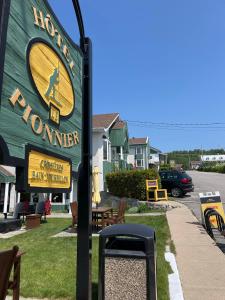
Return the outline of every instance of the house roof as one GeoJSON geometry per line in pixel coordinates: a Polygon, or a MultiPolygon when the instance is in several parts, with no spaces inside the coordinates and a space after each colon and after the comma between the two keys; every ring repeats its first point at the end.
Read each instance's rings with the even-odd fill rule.
{"type": "Polygon", "coordinates": [[[153,151],[157,152],[158,153],[162,153],[162,151],[157,148],[150,146],[150,152],[153,151]]]}
{"type": "Polygon", "coordinates": [[[112,129],[121,129],[125,127],[126,126],[126,122],[120,120],[118,121],[113,125],[112,129]]]}
{"type": "Polygon", "coordinates": [[[147,144],[148,142],[148,137],[140,138],[136,138],[132,137],[134,138],[129,139],[129,145],[134,145],[147,144]]]}
{"type": "Polygon", "coordinates": [[[116,120],[119,116],[119,113],[112,113],[108,114],[102,114],[94,115],[93,118],[93,129],[106,129],[106,130],[112,126],[112,125],[116,120]]]}

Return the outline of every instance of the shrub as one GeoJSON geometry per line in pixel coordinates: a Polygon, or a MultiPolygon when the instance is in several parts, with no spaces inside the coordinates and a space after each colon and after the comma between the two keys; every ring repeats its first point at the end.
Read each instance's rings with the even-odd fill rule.
{"type": "Polygon", "coordinates": [[[198,169],[199,171],[208,172],[224,173],[225,173],[225,165],[220,164],[219,166],[219,164],[215,165],[214,163],[214,165],[210,164],[206,164],[202,166],[198,169]]]}
{"type": "Polygon", "coordinates": [[[120,172],[110,173],[106,175],[106,181],[109,192],[115,196],[133,198],[141,200],[146,200],[146,179],[150,180],[157,179],[159,180],[159,176],[157,171],[154,169],[150,169],[148,170],[140,170],[124,171],[120,172]]]}
{"type": "Polygon", "coordinates": [[[163,164],[165,165],[160,165],[160,171],[168,170],[172,170],[172,166],[171,168],[170,164],[163,164]]]}
{"type": "Polygon", "coordinates": [[[140,204],[138,208],[139,212],[140,213],[144,213],[149,211],[150,210],[148,205],[145,203],[141,203],[143,204],[140,204]]]}
{"type": "Polygon", "coordinates": [[[139,211],[138,207],[133,207],[129,208],[127,212],[131,214],[134,213],[138,213],[139,211]]]}

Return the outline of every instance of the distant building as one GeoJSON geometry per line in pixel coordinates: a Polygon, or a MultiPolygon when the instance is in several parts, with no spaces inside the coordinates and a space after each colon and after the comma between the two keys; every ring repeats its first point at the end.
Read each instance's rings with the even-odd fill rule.
{"type": "Polygon", "coordinates": [[[169,163],[170,167],[173,167],[171,168],[175,167],[176,163],[175,160],[170,160],[169,163]]]}
{"type": "Polygon", "coordinates": [[[128,142],[128,134],[127,123],[120,119],[119,113],[112,113],[108,114],[99,114],[93,116],[93,128],[92,132],[93,142],[93,167],[98,166],[100,173],[100,191],[106,190],[106,186],[105,177],[107,173],[115,171],[119,171],[127,168],[128,142]]]}
{"type": "Polygon", "coordinates": [[[201,161],[204,162],[218,162],[220,163],[225,162],[225,155],[219,154],[215,154],[217,155],[201,155],[201,161]]]}
{"type": "Polygon", "coordinates": [[[190,168],[193,170],[198,170],[202,163],[201,161],[191,161],[190,164],[190,168]]]}
{"type": "Polygon", "coordinates": [[[134,138],[129,139],[129,152],[127,160],[129,164],[130,164],[134,167],[132,168],[141,169],[148,169],[149,167],[149,137],[139,138],[132,137],[134,138]]]}
{"type": "Polygon", "coordinates": [[[167,162],[167,154],[163,153],[162,152],[162,151],[158,149],[151,146],[149,148],[149,165],[154,165],[158,167],[161,165],[166,164],[167,162]]]}

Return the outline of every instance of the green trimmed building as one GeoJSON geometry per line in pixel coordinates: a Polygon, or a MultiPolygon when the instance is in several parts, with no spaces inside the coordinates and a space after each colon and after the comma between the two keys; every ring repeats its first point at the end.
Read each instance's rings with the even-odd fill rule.
{"type": "Polygon", "coordinates": [[[142,170],[143,169],[148,169],[149,167],[149,139],[148,137],[138,138],[132,137],[134,138],[129,139],[129,148],[128,163],[133,166],[133,168],[142,170]]]}
{"type": "Polygon", "coordinates": [[[120,119],[119,113],[112,113],[110,114],[99,114],[93,116],[93,167],[96,166],[99,168],[100,174],[100,191],[106,190],[105,175],[110,172],[123,170],[128,168],[127,160],[128,152],[128,132],[127,123],[120,119]]]}

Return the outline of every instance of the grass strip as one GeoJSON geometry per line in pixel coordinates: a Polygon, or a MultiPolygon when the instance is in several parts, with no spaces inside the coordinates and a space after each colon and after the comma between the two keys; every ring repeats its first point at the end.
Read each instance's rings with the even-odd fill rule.
{"type": "MultiPolygon", "coordinates": [[[[75,299],[76,275],[76,263],[77,239],[73,237],[57,238],[53,238],[52,236],[62,231],[71,225],[71,219],[48,219],[48,222],[35,229],[9,239],[2,239],[0,243],[0,250],[11,248],[14,245],[18,245],[21,250],[26,252],[22,259],[21,280],[21,296],[28,297],[55,299],[75,299]]],[[[157,277],[158,299],[163,300],[169,299],[168,288],[168,274],[170,271],[169,265],[164,258],[165,246],[170,240],[170,233],[165,215],[154,217],[145,216],[131,217],[126,217],[126,223],[131,223],[144,224],[154,228],[156,232],[157,246],[157,277]]],[[[93,236],[92,251],[92,271],[93,293],[93,300],[97,299],[98,269],[98,238],[93,236]]]]}

